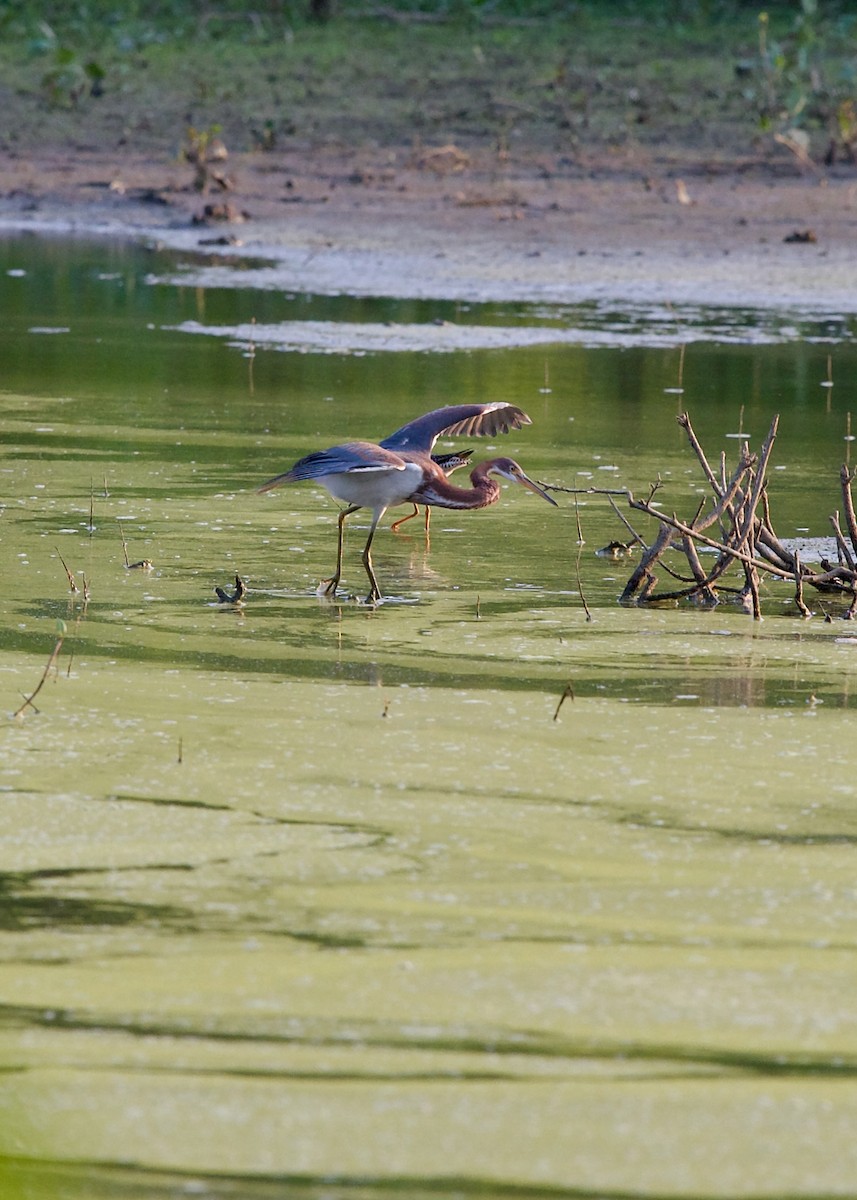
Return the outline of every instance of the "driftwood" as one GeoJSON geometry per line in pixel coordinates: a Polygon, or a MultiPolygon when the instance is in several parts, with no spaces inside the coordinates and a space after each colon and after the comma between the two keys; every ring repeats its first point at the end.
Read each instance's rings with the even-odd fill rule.
{"type": "Polygon", "coordinates": [[[712,468],[692,427],[688,414],[678,417],[713,494],[708,508],[705,501],[687,523],[660,510],[653,501],[661,482],[654,484],[647,499],[636,499],[630,491],[626,492],[629,507],[656,519],[660,526],[652,544],[644,547],[641,560],[625,586],[621,599],[625,602],[645,603],[691,599],[708,606],[717,603],[718,591],[737,590],[743,604],[758,620],[761,616],[759,593],[761,579],[768,577],[792,582],[796,607],[804,617],[812,614],[803,597],[805,587],[851,599],[846,618],[853,618],[857,609],[857,520],[851,488],[856,473],[845,465],[839,473],[846,532],[841,529],[839,512],[830,516],[839,558],[835,564],[822,560],[819,569],[802,563],[799,553],[784,546],[772,526],[767,489],[767,471],[779,424],[776,416],[758,455],[750,453],[747,443],[742,446],[739,462],[727,479],[725,457],[721,456],[719,473],[712,468]],[[663,561],[664,554],[671,548],[683,550],[691,576],[686,579],[663,561]],[[657,591],[657,566],[685,585],[668,591],[657,591]],[[743,575],[743,587],[730,589],[721,581],[728,568],[737,567],[743,575]],[[700,545],[717,552],[713,566],[705,569],[697,551],[700,545]],[[721,536],[709,535],[714,526],[721,536]]]}

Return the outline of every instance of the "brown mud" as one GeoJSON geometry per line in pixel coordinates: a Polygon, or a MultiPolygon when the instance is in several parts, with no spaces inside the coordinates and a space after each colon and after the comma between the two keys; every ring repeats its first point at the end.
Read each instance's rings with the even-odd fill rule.
{"type": "Polygon", "coordinates": [[[291,148],[283,152],[234,155],[203,195],[194,189],[190,164],[134,154],[70,151],[0,156],[0,228],[149,238],[181,248],[270,259],[276,265],[267,285],[315,292],[482,300],[609,301],[795,308],[808,311],[857,312],[857,172],[811,170],[792,160],[698,163],[648,151],[588,167],[546,154],[512,161],[451,146],[422,149],[291,148]]]}

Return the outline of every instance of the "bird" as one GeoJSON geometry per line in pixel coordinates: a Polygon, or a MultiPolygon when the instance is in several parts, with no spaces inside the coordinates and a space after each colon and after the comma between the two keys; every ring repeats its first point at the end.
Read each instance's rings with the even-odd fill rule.
{"type": "Polygon", "coordinates": [[[407,502],[459,509],[475,509],[489,506],[499,499],[500,486],[490,475],[501,475],[528,488],[555,506],[556,502],[510,458],[494,458],[478,464],[470,473],[471,488],[459,488],[449,482],[442,468],[430,454],[439,435],[492,436],[533,423],[520,408],[500,402],[484,404],[456,405],[433,410],[406,424],[379,443],[352,441],[309,454],[285,472],[270,479],[257,489],[263,494],[285,483],[314,479],[319,481],[335,498],[346,503],[338,518],[337,562],[334,574],[325,584],[325,594],[334,596],[341,578],[345,519],[362,507],[372,508],[372,520],[361,558],[371,586],[366,603],[376,603],[383,598],[372,565],[371,548],[376,528],[387,508],[407,502]]]}
{"type": "MultiPolygon", "coordinates": [[[[473,454],[472,449],[458,452],[431,456],[433,461],[437,463],[448,477],[456,470],[468,464],[473,454]]],[[[390,527],[392,533],[397,533],[403,524],[417,516],[419,512],[419,505],[414,502],[412,512],[406,516],[392,523],[390,527]]],[[[431,506],[425,505],[425,532],[428,536],[430,525],[431,506]]]]}
{"type": "MultiPolygon", "coordinates": [[[[440,435],[493,436],[498,433],[506,433],[532,423],[530,418],[518,407],[501,402],[484,404],[449,406],[431,411],[411,421],[380,442],[382,448],[401,451],[407,450],[430,453],[440,435]]],[[[466,465],[473,451],[464,451],[457,454],[431,456],[441,466],[447,476],[460,466],[466,465]]],[[[408,520],[417,515],[418,507],[415,503],[412,514],[393,523],[390,528],[394,533],[408,520]]],[[[426,534],[430,524],[430,506],[426,506],[426,534]]]]}

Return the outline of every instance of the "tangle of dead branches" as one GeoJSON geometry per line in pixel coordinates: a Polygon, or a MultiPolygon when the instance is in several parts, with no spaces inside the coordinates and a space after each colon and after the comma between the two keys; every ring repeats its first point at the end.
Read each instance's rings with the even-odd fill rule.
{"type": "Polygon", "coordinates": [[[743,575],[743,586],[736,590],[743,604],[758,620],[761,616],[759,595],[760,579],[767,576],[793,583],[795,603],[802,616],[812,615],[804,599],[805,585],[823,593],[844,595],[851,599],[847,615],[851,619],[857,609],[857,526],[851,489],[855,473],[845,465],[839,473],[848,539],[842,532],[838,511],[830,517],[837,546],[837,563],[822,560],[819,569],[802,563],[798,551],[786,547],[773,529],[767,487],[767,471],[780,420],[775,416],[758,456],[744,443],[737,466],[728,477],[724,454],[716,471],[712,468],[694,431],[687,413],[677,417],[700,464],[711,493],[709,504],[703,501],[690,521],[683,521],[652,506],[657,484],[644,501],[627,494],[630,507],[657,519],[660,528],[652,544],[644,549],[640,562],[627,582],[621,597],[622,601],[651,602],[691,598],[705,604],[716,604],[718,588],[728,591],[722,577],[730,567],[737,566],[743,575]],[[681,587],[658,592],[655,569],[669,547],[680,548],[687,560],[690,578],[678,577],[681,587]],[[698,553],[699,545],[717,552],[713,565],[704,569],[698,553]],[[719,536],[709,535],[712,528],[719,536]]]}
{"type": "MultiPolygon", "coordinates": [[[[812,615],[804,597],[804,587],[850,600],[845,619],[852,619],[857,611],[857,521],[851,488],[857,472],[843,464],[840,481],[845,527],[843,532],[838,511],[830,516],[837,551],[835,563],[822,559],[819,568],[802,563],[799,552],[784,545],[773,528],[767,486],[767,473],[780,419],[775,415],[759,454],[751,453],[748,444],[742,444],[738,463],[729,475],[724,453],[716,471],[711,465],[692,427],[688,413],[677,418],[701,467],[710,494],[687,521],[668,514],[654,503],[662,484],[660,480],[651,485],[648,497],[637,500],[629,489],[604,491],[631,536],[643,552],[621,595],[622,602],[644,604],[688,599],[707,606],[718,603],[720,593],[734,593],[757,620],[761,618],[759,584],[765,577],[791,583],[796,607],[805,618],[812,615]],[[648,544],[619,511],[612,497],[622,493],[631,508],[657,520],[657,534],[648,544]],[[664,557],[669,550],[682,552],[687,563],[687,573],[675,569],[664,557]],[[680,586],[658,591],[658,570],[665,572],[680,586]],[[727,570],[737,567],[743,580],[739,587],[724,582],[727,570]],[[699,548],[716,552],[712,566],[703,566],[699,548]]],[[[552,490],[600,493],[602,489],[568,489],[556,487],[552,490]]]]}

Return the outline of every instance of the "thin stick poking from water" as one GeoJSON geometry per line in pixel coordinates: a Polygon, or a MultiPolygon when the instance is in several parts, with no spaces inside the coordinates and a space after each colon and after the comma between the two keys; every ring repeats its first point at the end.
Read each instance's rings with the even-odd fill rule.
{"type": "Polygon", "coordinates": [[[574,503],[578,534],[577,551],[575,566],[577,587],[579,592],[583,608],[588,622],[593,620],[591,612],[587,604],[583,588],[580,567],[583,546],[585,543],[582,532],[577,496],[574,496],[574,503]]]}
{"type": "Polygon", "coordinates": [[[561,708],[567,699],[574,701],[574,690],[571,682],[568,682],[560,697],[553,719],[554,722],[558,721],[561,708]]]}
{"type": "MultiPolygon", "coordinates": [[[[150,560],[146,559],[141,560],[134,563],[130,563],[127,550],[127,542],[125,538],[121,520],[118,521],[123,546],[124,564],[126,568],[130,570],[137,569],[148,571],[152,569],[152,564],[150,560]]],[[[236,583],[238,581],[236,576],[236,583]]]]}
{"type": "Polygon", "coordinates": [[[33,707],[34,711],[38,711],[33,701],[44,685],[51,671],[55,666],[62,647],[65,636],[65,625],[61,623],[62,629],[39,682],[33,691],[29,696],[25,697],[24,702],[13,715],[16,718],[20,716],[28,706],[33,707]]]}
{"type": "Polygon", "coordinates": [[[55,547],[58,556],[67,576],[70,591],[73,593],[79,592],[74,575],[68,567],[58,549],[55,547]]]}
{"type": "Polygon", "coordinates": [[[636,531],[630,523],[621,512],[612,496],[607,497],[616,515],[625,526],[631,536],[633,542],[639,544],[643,550],[647,549],[647,545],[643,539],[636,531]]]}

